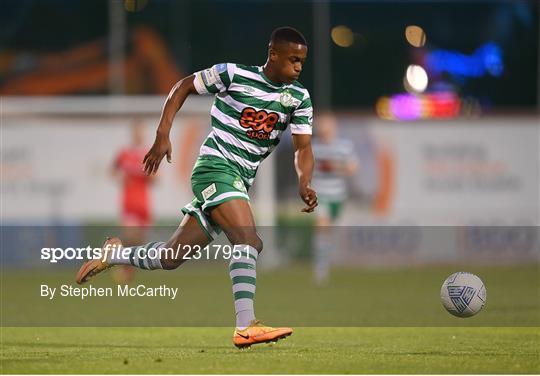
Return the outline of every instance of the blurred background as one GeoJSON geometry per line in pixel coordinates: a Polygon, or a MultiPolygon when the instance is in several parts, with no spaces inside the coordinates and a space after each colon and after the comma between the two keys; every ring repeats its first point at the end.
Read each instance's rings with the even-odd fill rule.
{"type": "MultiPolygon", "coordinates": [[[[43,304],[36,294],[41,272],[56,281],[66,281],[79,263],[69,262],[52,265],[38,258],[42,246],[98,246],[105,235],[120,234],[136,245],[146,239],[166,239],[181,220],[180,208],[192,199],[189,176],[200,145],[208,133],[211,97],[190,97],[177,117],[172,134],[173,164],[164,163],[155,180],[143,177],[138,163],[151,145],[165,96],[174,83],[193,72],[224,62],[264,65],[270,31],[287,24],[300,30],[309,42],[309,55],[300,80],[311,93],[315,109],[314,140],[317,164],[314,183],[322,203],[314,216],[300,213],[290,134],[285,134],[278,149],[262,165],[250,194],[266,247],[260,263],[268,269],[267,291],[283,292],[286,279],[306,281],[293,296],[319,286],[330,300],[336,290],[353,299],[377,277],[383,295],[392,301],[396,279],[411,292],[428,289],[431,296],[421,301],[415,310],[432,310],[441,284],[449,273],[463,268],[484,275],[490,285],[500,286],[499,297],[516,290],[523,292],[497,301],[489,325],[538,322],[539,250],[538,237],[539,207],[539,2],[534,0],[311,1],[35,0],[3,0],[0,16],[1,173],[2,266],[6,276],[3,286],[25,286],[2,295],[14,303],[3,308],[7,322],[14,325],[55,324],[51,317],[63,317],[57,306],[40,306],[41,318],[19,316],[25,306],[43,304]],[[510,313],[517,303],[526,315],[517,318],[510,313]]],[[[378,325],[418,324],[418,317],[366,315],[362,303],[357,308],[324,303],[313,295],[313,304],[296,308],[300,325],[335,325],[332,309],[352,312],[345,324],[373,323],[369,317],[383,317],[378,325]]],[[[222,263],[211,262],[210,270],[187,264],[184,272],[160,277],[175,281],[200,278],[214,270],[225,297],[208,296],[207,304],[229,304],[227,275],[222,263]]],[[[187,313],[152,324],[201,324],[187,313]]],[[[228,324],[219,316],[199,319],[206,324],[228,324]]],[[[269,294],[260,304],[275,315],[269,294]]],[[[449,323],[435,313],[430,324],[449,323]]],[[[73,317],[78,301],[62,314],[73,317]]],[[[133,277],[137,281],[153,278],[142,272],[133,277]]],[[[416,301],[405,293],[398,302],[416,301]]]]}

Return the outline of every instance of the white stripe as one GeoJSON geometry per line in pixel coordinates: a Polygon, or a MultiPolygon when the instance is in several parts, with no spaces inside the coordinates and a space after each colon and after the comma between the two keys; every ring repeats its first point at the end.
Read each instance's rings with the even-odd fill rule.
{"type": "Polygon", "coordinates": [[[254,268],[253,270],[249,269],[235,269],[231,271],[230,272],[230,277],[233,278],[231,277],[243,276],[256,277],[256,271],[254,268]]]}
{"type": "Polygon", "coordinates": [[[291,123],[290,126],[292,135],[293,134],[307,134],[311,135],[312,133],[312,128],[310,125],[304,124],[297,124],[291,123]]]}
{"type": "Polygon", "coordinates": [[[252,284],[244,283],[237,283],[232,285],[233,293],[234,293],[242,291],[248,291],[254,293],[255,293],[256,286],[252,284]]]}
{"type": "Polygon", "coordinates": [[[203,144],[200,149],[200,155],[210,155],[218,157],[223,159],[226,160],[226,158],[217,150],[209,147],[203,144]]]}
{"type": "Polygon", "coordinates": [[[324,181],[324,177],[317,177],[313,179],[313,186],[316,187],[317,191],[321,190],[328,191],[338,191],[344,190],[346,186],[345,182],[341,181],[324,181]]]}
{"type": "Polygon", "coordinates": [[[253,299],[246,298],[242,298],[241,299],[237,299],[234,303],[236,312],[240,312],[246,310],[253,310],[253,299]]]}
{"type": "Polygon", "coordinates": [[[184,206],[189,210],[190,210],[193,215],[197,217],[200,221],[205,230],[209,233],[213,240],[214,239],[218,236],[218,234],[214,229],[208,222],[205,214],[198,208],[195,208],[191,203],[184,206]]]}
{"type": "Polygon", "coordinates": [[[253,247],[249,245],[245,244],[241,244],[239,245],[235,245],[235,249],[237,249],[243,252],[247,252],[254,257],[255,257],[255,261],[258,257],[258,251],[253,247]]]}
{"type": "MultiPolygon", "coordinates": [[[[236,69],[236,64],[232,63],[226,63],[227,71],[229,78],[230,82],[232,83],[235,72],[237,68],[236,69]]],[[[229,86],[230,88],[230,85],[229,86]]]]}
{"type": "Polygon", "coordinates": [[[241,192],[234,191],[236,192],[226,192],[219,195],[214,198],[215,199],[205,201],[202,206],[202,209],[205,210],[208,206],[208,205],[221,200],[232,197],[240,197],[245,198],[249,200],[249,196],[241,192]]]}

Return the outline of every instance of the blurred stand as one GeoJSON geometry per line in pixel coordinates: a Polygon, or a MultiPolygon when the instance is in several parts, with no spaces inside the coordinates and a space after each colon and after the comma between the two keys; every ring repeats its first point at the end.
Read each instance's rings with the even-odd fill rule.
{"type": "Polygon", "coordinates": [[[19,95],[61,95],[85,93],[108,93],[115,94],[130,93],[167,94],[170,89],[183,75],[176,67],[165,44],[159,35],[147,27],[141,26],[133,29],[129,35],[128,45],[125,49],[120,47],[123,43],[122,35],[106,40],[98,40],[80,44],[64,51],[44,54],[36,52],[15,50],[2,52],[2,64],[0,64],[0,74],[6,78],[0,85],[0,94],[4,96],[19,95]]]}

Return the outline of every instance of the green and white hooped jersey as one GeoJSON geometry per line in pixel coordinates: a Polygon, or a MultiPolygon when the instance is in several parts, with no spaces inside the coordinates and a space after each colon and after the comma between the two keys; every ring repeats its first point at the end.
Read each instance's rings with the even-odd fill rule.
{"type": "Polygon", "coordinates": [[[292,134],[312,134],[313,109],[308,91],[297,80],[292,84],[277,84],[270,81],[264,74],[261,66],[246,66],[238,64],[223,63],[195,73],[194,86],[199,94],[216,94],[214,103],[211,109],[212,130],[201,147],[199,157],[212,156],[225,159],[236,169],[248,187],[252,185],[259,165],[274,149],[279,143],[281,135],[290,124],[292,134]]]}
{"type": "Polygon", "coordinates": [[[335,139],[330,143],[324,143],[315,138],[312,144],[313,151],[316,163],[315,164],[313,179],[312,184],[316,191],[320,201],[344,201],[347,197],[347,178],[340,170],[345,164],[352,160],[356,160],[353,142],[347,139],[335,139]]]}

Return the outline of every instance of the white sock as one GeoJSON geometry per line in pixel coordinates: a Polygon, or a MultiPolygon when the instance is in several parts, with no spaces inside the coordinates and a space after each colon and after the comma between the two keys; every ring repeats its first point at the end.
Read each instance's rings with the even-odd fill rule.
{"type": "Polygon", "coordinates": [[[254,248],[248,245],[235,245],[235,249],[241,249],[241,257],[237,257],[239,252],[234,252],[229,264],[230,276],[232,283],[236,317],[236,327],[242,330],[249,326],[251,321],[255,319],[254,308],[254,297],[256,286],[256,263],[258,255],[258,251],[254,248]]]}

